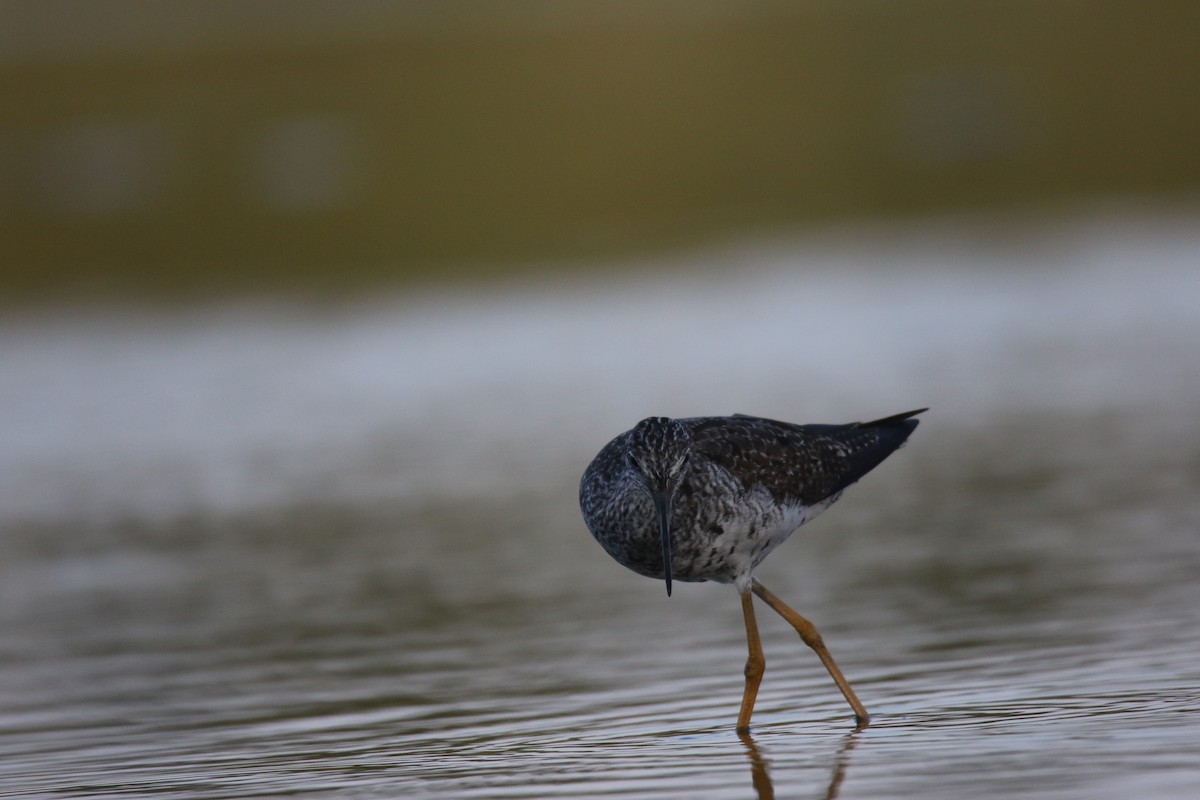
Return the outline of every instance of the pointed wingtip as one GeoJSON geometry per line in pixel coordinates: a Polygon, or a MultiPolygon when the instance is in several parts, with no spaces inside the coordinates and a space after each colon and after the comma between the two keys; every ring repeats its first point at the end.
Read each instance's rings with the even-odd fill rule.
{"type": "MultiPolygon", "coordinates": [[[[907,422],[913,417],[930,409],[926,407],[870,421],[855,423],[859,428],[874,427],[886,427],[892,425],[898,425],[907,422]]],[[[912,424],[915,428],[917,421],[913,419],[912,424]]]]}

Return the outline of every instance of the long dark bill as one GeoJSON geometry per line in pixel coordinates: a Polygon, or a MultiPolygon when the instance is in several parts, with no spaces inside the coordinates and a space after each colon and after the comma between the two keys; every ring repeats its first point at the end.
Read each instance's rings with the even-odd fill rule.
{"type": "Polygon", "coordinates": [[[662,546],[664,572],[667,595],[671,596],[672,586],[672,574],[671,570],[672,556],[670,532],[671,512],[671,501],[668,495],[655,492],[652,497],[658,514],[662,546]]]}

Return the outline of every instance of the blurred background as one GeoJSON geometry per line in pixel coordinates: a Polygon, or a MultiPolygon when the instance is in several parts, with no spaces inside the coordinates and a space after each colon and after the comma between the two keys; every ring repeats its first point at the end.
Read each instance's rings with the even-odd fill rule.
{"type": "Polygon", "coordinates": [[[1192,3],[954,2],[533,2],[404,2],[301,0],[162,2],[5,0],[0,6],[0,237],[5,243],[3,282],[8,301],[73,293],[160,297],[235,292],[374,291],[429,280],[500,278],[538,266],[561,271],[581,262],[866,219],[916,220],[932,214],[1053,208],[1101,198],[1191,200],[1200,180],[1197,32],[1200,14],[1192,3]]]}
{"type": "MultiPolygon", "coordinates": [[[[569,465],[644,414],[761,411],[792,419],[840,410],[869,416],[932,403],[981,425],[986,408],[961,401],[982,382],[980,350],[1030,338],[1027,354],[1055,352],[1061,336],[1132,343],[1124,328],[1164,323],[1192,277],[1200,168],[1200,12],[1192,3],[953,2],[402,2],[303,0],[165,2],[0,0],[0,291],[4,394],[1,516],[19,519],[38,508],[90,520],[99,509],[203,514],[262,496],[322,501],[322,490],[388,496],[411,480],[428,492],[432,466],[447,460],[451,494],[498,479],[468,437],[494,443],[506,460],[546,466],[548,450],[577,435],[569,465]],[[466,461],[484,475],[460,479],[466,461]]],[[[1089,395],[1079,374],[1105,349],[1056,375],[1073,403],[1089,395]]],[[[1030,380],[1033,360],[998,381],[1030,380]]]]}
{"type": "MultiPolygon", "coordinates": [[[[1055,797],[1190,796],[1196,738],[1161,724],[1160,711],[1200,711],[1196,667],[1200,510],[1200,6],[1193,2],[633,0],[535,2],[332,0],[0,0],[0,705],[0,782],[25,789],[244,797],[335,784],[364,796],[484,796],[517,773],[524,795],[564,796],[563,775],[620,776],[597,792],[662,797],[745,796],[744,754],[733,737],[680,743],[657,733],[724,725],[740,690],[741,619],[730,591],[688,587],[666,603],[660,586],[619,569],[589,538],[576,509],[577,477],[605,441],[647,415],[756,414],[801,422],[847,422],[932,405],[910,444],[763,567],[768,585],[836,634],[839,658],[871,708],[882,697],[906,723],[914,758],[862,742],[844,782],[870,796],[953,796],[1022,779],[1068,788],[1055,797]],[[708,773],[670,779],[638,758],[689,759],[696,746],[714,750],[708,773]],[[1048,746],[1041,724],[1077,732],[1048,746]],[[611,745],[618,754],[600,767],[587,759],[611,745]],[[1008,707],[1007,728],[983,710],[1008,707]]],[[[843,714],[817,673],[765,687],[764,729],[843,714]],[[827,704],[796,715],[796,696],[827,704]]],[[[765,742],[775,777],[815,788],[830,772],[821,729],[807,747],[765,742]]]]}

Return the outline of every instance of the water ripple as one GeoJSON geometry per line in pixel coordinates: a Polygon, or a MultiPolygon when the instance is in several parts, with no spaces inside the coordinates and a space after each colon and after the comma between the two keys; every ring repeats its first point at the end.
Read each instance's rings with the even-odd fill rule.
{"type": "Polygon", "coordinates": [[[1200,663],[1196,658],[1200,443],[1195,423],[1197,294],[1178,290],[1195,276],[1194,230],[1157,266],[1152,236],[1106,267],[1071,249],[1061,270],[968,270],[945,262],[918,281],[880,265],[866,284],[852,257],[824,273],[799,270],[794,258],[689,289],[696,297],[677,307],[678,281],[435,308],[410,304],[337,318],[227,316],[157,323],[0,325],[0,373],[16,374],[0,474],[0,793],[7,798],[127,796],[202,800],[281,796],[392,798],[1046,797],[1057,800],[1192,799],[1200,782],[1200,663]],[[916,391],[937,410],[903,458],[782,547],[762,568],[764,581],[815,621],[874,718],[861,732],[823,668],[783,622],[762,615],[767,667],[750,738],[734,735],[746,651],[737,597],[728,587],[681,586],[674,596],[612,564],[583,530],[574,498],[578,473],[601,439],[645,411],[682,402],[743,411],[746,390],[782,411],[801,402],[836,411],[843,392],[858,408],[916,391]],[[697,358],[626,360],[652,340],[672,354],[694,354],[695,319],[738,318],[739,326],[716,326],[697,358]],[[831,351],[797,356],[795,342],[826,340],[829,329],[849,336],[831,351]],[[594,370],[615,377],[610,400],[597,399],[594,370]],[[191,403],[176,418],[165,412],[175,394],[191,403]],[[714,360],[731,370],[717,382],[702,366],[714,360]],[[784,300],[806,313],[774,314],[784,300]]]}

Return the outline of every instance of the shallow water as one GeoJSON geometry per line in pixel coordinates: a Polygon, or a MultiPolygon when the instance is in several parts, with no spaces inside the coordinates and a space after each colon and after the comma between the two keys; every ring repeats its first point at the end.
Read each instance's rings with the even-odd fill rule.
{"type": "Polygon", "coordinates": [[[491,298],[444,296],[319,311],[252,307],[198,310],[182,317],[98,312],[7,322],[0,345],[6,409],[0,465],[0,793],[13,797],[689,797],[1194,797],[1200,783],[1200,425],[1199,238],[1192,227],[1106,221],[995,249],[919,238],[764,247],[705,255],[699,270],[653,273],[613,285],[524,286],[491,298]],[[747,412],[806,421],[842,421],[932,404],[912,442],[770,557],[759,578],[816,624],[874,718],[862,731],[819,664],[786,624],[758,606],[768,665],[750,739],[734,736],[745,650],[738,597],[728,586],[680,585],[674,594],[613,564],[583,529],[575,502],[577,474],[606,439],[645,414],[747,412]]]}

